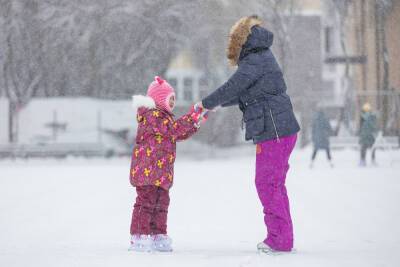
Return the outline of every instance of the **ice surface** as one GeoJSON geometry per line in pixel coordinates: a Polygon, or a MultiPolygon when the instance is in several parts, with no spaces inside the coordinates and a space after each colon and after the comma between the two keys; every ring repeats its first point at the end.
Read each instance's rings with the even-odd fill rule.
{"type": "Polygon", "coordinates": [[[171,192],[171,203],[169,217],[169,234],[174,240],[174,252],[170,254],[139,254],[128,251],[130,216],[135,194],[128,181],[129,162],[128,158],[105,160],[87,160],[74,158],[61,161],[56,160],[0,161],[0,266],[119,266],[216,266],[373,266],[400,266],[400,151],[378,153],[379,167],[358,168],[358,151],[332,151],[336,167],[330,170],[322,152],[312,170],[308,168],[311,150],[296,150],[293,156],[287,182],[294,224],[296,253],[276,256],[257,255],[256,244],[266,236],[261,209],[254,186],[254,153],[247,148],[243,152],[239,150],[217,152],[212,158],[194,159],[182,153],[177,156],[175,184],[171,192]]]}

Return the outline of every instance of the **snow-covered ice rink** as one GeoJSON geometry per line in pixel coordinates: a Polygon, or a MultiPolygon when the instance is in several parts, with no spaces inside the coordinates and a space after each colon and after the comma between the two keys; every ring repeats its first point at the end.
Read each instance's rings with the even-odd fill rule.
{"type": "Polygon", "coordinates": [[[144,266],[203,266],[324,266],[400,266],[400,151],[378,152],[379,167],[358,168],[358,151],[333,151],[335,166],[332,170],[326,162],[324,153],[319,153],[315,168],[309,169],[310,149],[296,150],[291,159],[291,167],[287,180],[295,233],[296,253],[274,256],[256,254],[255,246],[266,234],[261,206],[255,191],[254,180],[255,155],[252,147],[242,150],[233,150],[215,154],[212,158],[202,157],[197,159],[177,153],[175,184],[171,192],[171,203],[169,217],[169,233],[174,241],[174,252],[169,254],[140,254],[128,251],[130,216],[135,194],[128,181],[129,159],[91,159],[69,158],[65,160],[0,160],[0,266],[8,267],[17,266],[67,266],[144,266]]]}

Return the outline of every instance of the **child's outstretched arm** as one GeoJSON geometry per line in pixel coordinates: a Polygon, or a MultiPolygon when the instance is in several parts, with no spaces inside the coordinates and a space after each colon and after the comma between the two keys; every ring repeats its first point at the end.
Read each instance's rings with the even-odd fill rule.
{"type": "Polygon", "coordinates": [[[200,122],[197,116],[194,116],[195,112],[193,108],[193,106],[190,111],[186,114],[180,118],[175,121],[173,125],[174,133],[175,137],[177,141],[181,141],[185,140],[189,138],[198,131],[200,122]]]}

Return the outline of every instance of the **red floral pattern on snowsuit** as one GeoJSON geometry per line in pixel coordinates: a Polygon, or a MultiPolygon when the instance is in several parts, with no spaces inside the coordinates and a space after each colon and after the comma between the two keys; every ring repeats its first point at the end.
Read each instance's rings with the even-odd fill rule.
{"type": "Polygon", "coordinates": [[[137,186],[154,185],[169,190],[173,183],[174,173],[174,165],[176,154],[176,142],[187,139],[197,132],[197,128],[192,118],[191,112],[174,121],[173,115],[165,111],[156,108],[150,109],[144,107],[140,107],[137,114],[138,128],[136,139],[136,143],[132,153],[130,176],[130,181],[133,186],[137,186]]]}

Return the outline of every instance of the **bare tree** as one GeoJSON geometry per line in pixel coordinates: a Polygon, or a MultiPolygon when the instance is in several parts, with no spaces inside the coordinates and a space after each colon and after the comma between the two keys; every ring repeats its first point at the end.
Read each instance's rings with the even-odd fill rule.
{"type": "Polygon", "coordinates": [[[353,4],[353,0],[330,0],[338,16],[339,26],[339,32],[340,44],[343,55],[345,59],[345,71],[343,76],[341,80],[341,85],[344,90],[344,107],[342,110],[340,117],[340,122],[343,122],[349,132],[353,134],[355,133],[355,126],[351,122],[352,113],[354,112],[354,105],[355,95],[354,88],[352,88],[350,73],[350,58],[348,53],[348,49],[346,43],[346,22],[348,18],[350,6],[353,4]]]}
{"type": "Polygon", "coordinates": [[[7,83],[8,93],[29,99],[31,94],[21,93],[27,88],[32,91],[39,90],[38,94],[48,96],[83,95],[101,97],[125,97],[136,91],[142,91],[155,74],[164,74],[171,59],[188,40],[188,23],[195,14],[198,6],[195,0],[175,0],[133,1],[127,0],[101,1],[72,0],[68,1],[56,0],[40,1],[36,0],[1,0],[1,27],[6,36],[0,44],[5,55],[1,62],[7,71],[2,73],[2,82],[7,83]],[[24,70],[31,70],[22,72],[17,64],[23,63],[24,70]],[[29,77],[21,80],[21,75],[29,77]]]}
{"type": "Polygon", "coordinates": [[[46,96],[88,96],[112,98],[125,98],[135,92],[142,92],[155,75],[163,75],[166,71],[169,63],[178,50],[186,44],[190,38],[188,34],[189,22],[196,15],[198,5],[196,0],[142,0],[138,1],[124,0],[100,0],[96,1],[82,0],[48,0],[44,1],[34,0],[0,0],[0,48],[2,52],[0,58],[0,80],[4,93],[10,100],[11,105],[10,130],[10,140],[15,142],[16,136],[18,111],[26,105],[32,97],[37,95],[46,96]]]}
{"type": "MultiPolygon", "coordinates": [[[[387,16],[391,10],[392,2],[391,0],[373,0],[373,5],[374,15],[376,24],[375,25],[376,68],[377,90],[389,90],[389,58],[386,39],[386,32],[385,23],[387,16]],[[383,81],[381,77],[381,64],[383,64],[383,81]]],[[[348,19],[350,8],[356,4],[354,0],[331,0],[332,3],[339,17],[340,25],[340,41],[341,47],[345,60],[345,73],[342,79],[342,85],[345,90],[344,98],[345,96],[345,106],[342,118],[352,134],[355,132],[355,127],[350,123],[350,119],[355,99],[355,92],[351,85],[350,68],[350,59],[346,43],[346,36],[345,36],[347,28],[345,23],[348,19]]],[[[382,124],[385,129],[388,119],[388,102],[387,95],[382,97],[378,93],[377,98],[378,109],[382,110],[382,124]]],[[[361,11],[365,12],[365,8],[361,11]]],[[[363,16],[366,14],[360,14],[363,16]]],[[[360,40],[363,42],[366,40],[360,40]]]]}
{"type": "Polygon", "coordinates": [[[278,60],[280,63],[283,73],[286,72],[291,55],[291,47],[290,32],[293,25],[293,21],[294,17],[300,8],[296,0],[259,0],[251,2],[249,9],[256,12],[257,14],[266,19],[267,26],[274,32],[274,37],[279,44],[276,48],[278,49],[277,54],[278,60]]]}
{"type": "Polygon", "coordinates": [[[81,84],[74,85],[68,84],[67,88],[76,87],[80,88],[78,94],[101,97],[125,97],[135,91],[142,91],[155,74],[164,74],[171,58],[188,39],[185,27],[188,20],[195,10],[193,1],[129,1],[101,1],[82,3],[78,1],[59,1],[47,6],[47,13],[53,14],[45,20],[51,36],[54,50],[63,50],[67,52],[61,62],[70,65],[76,65],[76,61],[86,60],[76,67],[81,70],[73,75],[80,78],[81,84]],[[83,78],[81,73],[86,73],[83,78]],[[59,38],[60,34],[65,37],[59,38]]]}
{"type": "Polygon", "coordinates": [[[32,97],[36,94],[41,77],[41,72],[38,63],[40,54],[39,49],[40,42],[37,35],[38,31],[38,25],[36,16],[37,12],[37,3],[34,1],[19,1],[5,1],[2,3],[3,11],[2,15],[3,19],[3,29],[5,29],[5,39],[1,46],[5,56],[2,63],[4,87],[5,93],[8,98],[10,103],[9,131],[9,138],[10,142],[15,142],[18,130],[17,119],[19,111],[27,104],[32,97]]]}

